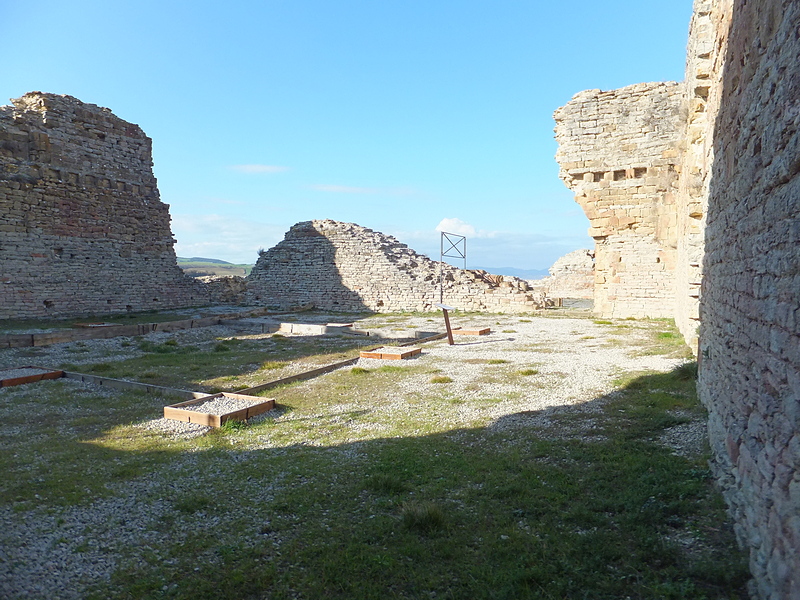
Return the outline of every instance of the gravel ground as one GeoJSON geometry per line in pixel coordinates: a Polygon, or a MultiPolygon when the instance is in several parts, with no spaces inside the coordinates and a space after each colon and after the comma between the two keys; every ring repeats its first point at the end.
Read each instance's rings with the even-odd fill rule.
{"type": "MultiPolygon", "coordinates": [[[[636,354],[628,344],[609,344],[609,329],[585,319],[531,317],[527,323],[514,316],[458,317],[454,324],[469,328],[492,326],[492,335],[458,339],[453,347],[442,341],[422,344],[422,354],[407,361],[360,359],[356,365],[371,371],[383,365],[422,367],[393,390],[391,402],[362,398],[351,404],[321,403],[316,412],[283,412],[278,408],[255,419],[272,419],[276,427],[302,419],[317,423],[322,430],[330,423],[349,426],[348,439],[339,439],[332,451],[358,462],[358,442],[379,438],[391,428],[393,419],[414,413],[420,420],[420,434],[428,433],[431,427],[441,431],[480,426],[501,432],[536,426],[537,435],[592,437],[591,420],[583,420],[583,430],[550,432],[547,424],[555,411],[599,412],[603,398],[613,393],[615,377],[633,371],[669,371],[684,360],[636,354]],[[458,400],[447,410],[427,413],[419,407],[419,398],[436,391],[458,400]],[[369,411],[369,421],[349,419],[352,411],[369,411]],[[432,374],[450,377],[452,382],[440,385],[431,382],[432,374]],[[521,375],[526,369],[536,374],[521,375]]],[[[186,521],[185,536],[203,529],[224,531],[225,524],[197,513],[188,515],[178,511],[170,498],[197,487],[197,452],[184,452],[155,476],[108,484],[109,497],[69,506],[50,505],[21,510],[13,505],[0,506],[0,597],[10,599],[39,598],[72,600],[82,598],[88,585],[109,580],[121,560],[170,560],[158,555],[158,549],[176,541],[160,524],[165,517],[186,521]]],[[[47,366],[68,362],[78,365],[122,359],[143,354],[124,337],[34,348],[0,350],[0,368],[11,369],[32,364],[47,366]]],[[[699,453],[704,442],[704,423],[694,422],[668,430],[661,440],[677,454],[699,453]]],[[[237,334],[233,328],[219,326],[167,334],[154,333],[144,337],[157,343],[173,337],[183,344],[206,345],[237,334]]],[[[268,501],[281,485],[284,474],[276,472],[258,481],[237,481],[237,492],[251,507],[268,501]]],[[[205,435],[211,428],[165,419],[155,419],[135,424],[142,430],[180,440],[205,435]]],[[[249,440],[245,452],[230,451],[230,462],[247,460],[247,451],[270,448],[277,452],[286,445],[267,435],[249,440]]],[[[440,319],[416,317],[403,320],[402,331],[441,329],[440,319]]],[[[24,392],[0,387],[0,413],[15,414],[17,398],[24,392]]],[[[87,393],[113,395],[116,391],[61,381],[77,396],[87,393]]],[[[264,527],[256,511],[235,515],[254,531],[264,527]]],[[[5,430],[4,435],[38,435],[35,423],[5,430]]],[[[379,325],[398,327],[380,316],[355,324],[360,330],[379,325]]],[[[326,375],[302,384],[311,392],[325,387],[326,375]]],[[[628,343],[648,334],[633,327],[623,334],[628,343]]],[[[281,549],[279,535],[269,534],[277,555],[281,549]]],[[[45,393],[49,382],[34,383],[45,393]]],[[[298,443],[323,445],[320,441],[309,439],[298,443]]],[[[147,402],[170,404],[158,398],[148,398],[147,402]]],[[[311,322],[299,314],[297,322],[311,322]]],[[[215,475],[203,470],[204,478],[215,475]]]]}

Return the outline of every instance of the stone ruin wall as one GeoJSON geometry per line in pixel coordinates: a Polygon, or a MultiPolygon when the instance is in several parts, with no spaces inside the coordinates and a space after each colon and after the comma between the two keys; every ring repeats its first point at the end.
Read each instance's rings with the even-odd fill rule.
{"type": "MultiPolygon", "coordinates": [[[[248,299],[251,303],[282,308],[309,303],[324,310],[389,312],[439,310],[433,306],[439,302],[439,263],[415,252],[394,238],[354,224],[325,220],[296,223],[287,233],[284,240],[261,255],[248,278],[248,299]]],[[[513,277],[492,280],[477,272],[467,271],[445,264],[443,303],[461,310],[503,312],[528,312],[543,306],[543,296],[532,291],[527,282],[513,277]]]]}
{"type": "Polygon", "coordinates": [[[560,177],[572,189],[590,221],[589,233],[595,240],[595,278],[594,301],[595,312],[605,317],[672,317],[675,306],[674,276],[677,242],[677,222],[674,211],[682,115],[682,86],[670,82],[639,84],[608,92],[593,90],[581,92],[555,113],[560,177]]]}
{"type": "Polygon", "coordinates": [[[672,317],[690,347],[696,351],[699,331],[699,307],[708,176],[713,150],[708,133],[713,106],[708,104],[715,71],[711,62],[714,31],[711,19],[711,0],[696,0],[690,30],[685,81],[638,84],[607,92],[592,90],[580,93],[555,113],[561,179],[572,189],[591,222],[590,235],[596,240],[597,266],[595,289],[595,311],[605,317],[672,317]],[[643,181],[636,177],[637,173],[645,174],[643,181]]]}
{"type": "MultiPolygon", "coordinates": [[[[709,412],[709,438],[713,455],[712,466],[734,519],[739,541],[749,550],[753,597],[774,600],[800,598],[800,308],[800,36],[800,4],[789,0],[696,0],[690,29],[685,82],[678,87],[677,157],[669,156],[677,177],[667,182],[670,192],[663,198],[657,189],[657,221],[671,210],[667,228],[657,224],[653,238],[673,249],[675,260],[670,271],[676,299],[672,315],[692,348],[699,347],[699,396],[709,412]]],[[[633,86],[612,92],[584,92],[557,113],[562,177],[574,190],[591,221],[599,258],[608,240],[618,239],[623,263],[640,252],[624,235],[630,223],[597,213],[597,175],[579,175],[595,170],[597,157],[604,149],[592,145],[599,132],[590,118],[580,122],[582,105],[638,88],[633,86]]],[[[595,295],[613,302],[597,306],[609,316],[624,314],[629,299],[607,295],[607,282],[599,272],[595,295]]],[[[641,157],[637,152],[620,168],[636,168],[641,157]]],[[[661,289],[652,289],[653,301],[663,296],[661,289]]],[[[607,148],[615,156],[617,146],[607,148]]]]}
{"type": "Polygon", "coordinates": [[[716,111],[717,101],[714,96],[714,80],[718,77],[719,69],[713,64],[714,28],[711,19],[712,0],[695,0],[694,9],[690,25],[683,96],[685,116],[676,208],[678,231],[677,259],[675,272],[676,308],[673,316],[688,345],[695,352],[697,348],[700,322],[699,303],[702,275],[706,213],[710,170],[709,166],[713,156],[712,139],[709,132],[716,111]]]}
{"type": "Polygon", "coordinates": [[[69,316],[180,307],[207,303],[209,299],[202,285],[185,276],[176,263],[168,206],[160,201],[156,180],[152,172],[151,141],[138,126],[121,120],[106,109],[66,96],[33,92],[0,109],[0,287],[0,319],[69,316]]]}
{"type": "Polygon", "coordinates": [[[701,308],[701,365],[698,389],[709,412],[709,434],[714,460],[712,465],[734,517],[739,538],[749,550],[754,597],[773,600],[800,598],[800,29],[800,3],[787,0],[729,0],[712,3],[709,19],[712,33],[707,146],[711,149],[704,174],[708,189],[701,308]]]}
{"type": "Polygon", "coordinates": [[[549,276],[538,280],[528,281],[534,290],[540,290],[547,299],[574,299],[593,300],[595,275],[594,262],[594,250],[580,249],[560,257],[549,269],[549,276]]]}

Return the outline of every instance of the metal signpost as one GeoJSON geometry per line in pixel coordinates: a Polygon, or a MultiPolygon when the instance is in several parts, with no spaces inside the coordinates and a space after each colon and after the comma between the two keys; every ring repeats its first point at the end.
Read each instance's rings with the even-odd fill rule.
{"type": "Polygon", "coordinates": [[[443,266],[445,257],[452,258],[459,258],[464,260],[464,270],[466,270],[466,237],[448,232],[441,232],[440,245],[440,295],[439,302],[443,303],[443,266]]]}
{"type": "Polygon", "coordinates": [[[441,304],[435,304],[435,306],[442,309],[446,328],[446,332],[449,345],[454,345],[454,341],[453,336],[451,325],[449,319],[448,311],[455,310],[455,308],[439,303],[441,304]]]}

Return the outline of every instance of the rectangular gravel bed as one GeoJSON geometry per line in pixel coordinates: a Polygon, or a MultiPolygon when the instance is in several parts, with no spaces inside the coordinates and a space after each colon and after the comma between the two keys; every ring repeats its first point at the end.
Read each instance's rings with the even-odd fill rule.
{"type": "Polygon", "coordinates": [[[164,418],[214,427],[219,427],[227,421],[232,420],[245,421],[250,418],[273,409],[275,405],[274,399],[270,399],[231,393],[223,392],[212,395],[171,405],[164,407],[164,418]]]}
{"type": "Polygon", "coordinates": [[[472,335],[474,336],[487,335],[491,333],[491,329],[487,327],[488,328],[472,329],[469,330],[465,329],[453,329],[452,332],[453,335],[472,335]]]}
{"type": "Polygon", "coordinates": [[[397,360],[406,359],[421,353],[421,348],[386,347],[382,347],[371,351],[360,351],[360,358],[368,358],[388,360],[397,360]]]}

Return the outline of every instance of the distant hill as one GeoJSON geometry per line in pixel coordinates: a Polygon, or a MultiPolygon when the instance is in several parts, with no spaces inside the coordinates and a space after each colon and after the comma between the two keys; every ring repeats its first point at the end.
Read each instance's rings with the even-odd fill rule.
{"type": "Polygon", "coordinates": [[[484,270],[495,275],[505,275],[517,277],[526,280],[534,280],[543,278],[549,276],[549,271],[546,269],[530,270],[508,267],[479,267],[478,266],[469,268],[484,270]]]}
{"type": "Polygon", "coordinates": [[[187,258],[177,257],[178,263],[197,263],[195,262],[204,263],[224,264],[229,265],[234,264],[223,260],[210,258],[195,257],[187,258]]]}
{"type": "Polygon", "coordinates": [[[187,258],[181,257],[177,257],[178,266],[182,268],[185,273],[193,277],[210,276],[245,276],[249,274],[254,265],[250,264],[234,264],[223,260],[210,258],[198,257],[187,258]]]}

